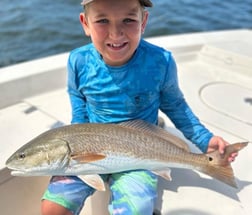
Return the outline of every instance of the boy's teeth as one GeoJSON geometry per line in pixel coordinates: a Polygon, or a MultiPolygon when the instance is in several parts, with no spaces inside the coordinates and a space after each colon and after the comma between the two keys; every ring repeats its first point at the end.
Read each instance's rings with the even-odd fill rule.
{"type": "Polygon", "coordinates": [[[121,44],[111,44],[113,45],[111,46],[116,48],[122,46],[121,44]]]}

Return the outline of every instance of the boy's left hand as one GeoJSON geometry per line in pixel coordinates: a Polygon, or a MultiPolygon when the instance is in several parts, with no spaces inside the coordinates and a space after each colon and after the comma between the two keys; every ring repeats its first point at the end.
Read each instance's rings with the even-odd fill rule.
{"type": "MultiPolygon", "coordinates": [[[[209,143],[207,153],[217,150],[222,154],[224,154],[225,150],[225,147],[230,144],[222,138],[218,136],[214,136],[210,139],[209,143]]],[[[228,159],[229,162],[233,162],[235,159],[235,157],[239,154],[237,153],[232,153],[228,159]]]]}

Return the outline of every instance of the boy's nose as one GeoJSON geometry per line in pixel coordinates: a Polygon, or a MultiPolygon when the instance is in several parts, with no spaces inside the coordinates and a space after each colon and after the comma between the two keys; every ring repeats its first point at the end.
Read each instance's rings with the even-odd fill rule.
{"type": "Polygon", "coordinates": [[[110,30],[110,34],[111,38],[117,38],[123,36],[123,29],[121,25],[114,25],[112,26],[111,26],[110,30]]]}

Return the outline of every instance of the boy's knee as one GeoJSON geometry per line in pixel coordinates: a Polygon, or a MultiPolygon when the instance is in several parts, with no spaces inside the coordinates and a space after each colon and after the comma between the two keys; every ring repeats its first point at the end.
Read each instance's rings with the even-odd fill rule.
{"type": "Polygon", "coordinates": [[[154,204],[153,200],[143,199],[143,200],[140,204],[139,201],[134,201],[128,200],[124,202],[117,203],[113,204],[113,202],[109,207],[110,214],[115,215],[152,215],[154,210],[154,204]]]}
{"type": "Polygon", "coordinates": [[[154,210],[154,199],[144,199],[143,197],[143,201],[142,203],[136,202],[131,202],[131,206],[129,210],[130,210],[129,213],[125,213],[125,214],[140,215],[152,215],[154,210]]]}
{"type": "Polygon", "coordinates": [[[41,204],[41,214],[44,215],[74,215],[69,210],[62,206],[58,204],[47,200],[43,200],[41,204]]]}
{"type": "Polygon", "coordinates": [[[136,215],[152,215],[157,195],[156,189],[157,187],[157,177],[151,173],[146,171],[131,171],[133,172],[128,172],[117,174],[112,175],[112,179],[110,189],[111,187],[112,195],[110,209],[110,213],[114,215],[129,215],[127,214],[136,215]]]}

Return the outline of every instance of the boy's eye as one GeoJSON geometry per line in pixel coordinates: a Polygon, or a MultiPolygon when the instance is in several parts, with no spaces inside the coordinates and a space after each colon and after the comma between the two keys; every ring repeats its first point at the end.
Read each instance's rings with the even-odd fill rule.
{"type": "Polygon", "coordinates": [[[103,24],[108,23],[108,20],[106,19],[100,19],[102,20],[97,20],[96,23],[100,23],[103,24]]]}
{"type": "MultiPolygon", "coordinates": [[[[109,23],[109,20],[107,19],[102,19],[95,21],[96,23],[101,24],[105,24],[109,23]]],[[[130,23],[135,22],[135,20],[134,19],[126,18],[124,20],[123,18],[123,23],[127,24],[130,23]]]]}
{"type": "Polygon", "coordinates": [[[124,23],[130,23],[135,21],[135,20],[128,18],[126,19],[124,19],[124,23]]]}

